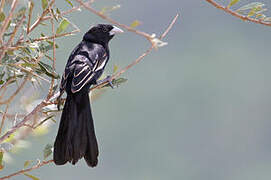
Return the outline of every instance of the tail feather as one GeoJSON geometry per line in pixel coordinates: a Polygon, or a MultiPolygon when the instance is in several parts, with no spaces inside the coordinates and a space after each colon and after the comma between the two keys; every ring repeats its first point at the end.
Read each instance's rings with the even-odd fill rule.
{"type": "Polygon", "coordinates": [[[68,94],[64,107],[62,114],[58,132],[54,145],[54,162],[58,165],[62,165],[68,162],[75,164],[80,158],[84,157],[88,165],[92,167],[96,166],[98,162],[98,146],[95,134],[94,126],[91,112],[89,98],[87,93],[80,94],[77,93],[73,94],[68,94]]]}

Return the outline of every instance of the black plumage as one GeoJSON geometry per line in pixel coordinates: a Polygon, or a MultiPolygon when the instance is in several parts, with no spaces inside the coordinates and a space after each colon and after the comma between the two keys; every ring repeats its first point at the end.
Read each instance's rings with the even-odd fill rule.
{"type": "Polygon", "coordinates": [[[66,90],[67,96],[61,118],[58,133],[54,145],[54,162],[58,165],[62,165],[68,162],[74,164],[83,157],[89,166],[93,167],[97,165],[98,161],[98,145],[96,139],[88,92],[91,85],[97,84],[97,81],[102,74],[109,59],[109,52],[108,43],[116,33],[122,32],[122,30],[114,26],[106,24],[100,24],[93,27],[84,35],[83,39],[72,52],[67,63],[61,80],[60,89],[60,97],[66,90]]]}

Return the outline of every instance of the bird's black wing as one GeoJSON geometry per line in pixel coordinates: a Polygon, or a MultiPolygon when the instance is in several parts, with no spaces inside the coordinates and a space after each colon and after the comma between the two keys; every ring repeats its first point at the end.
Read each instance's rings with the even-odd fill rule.
{"type": "Polygon", "coordinates": [[[71,84],[70,88],[72,93],[75,93],[79,91],[87,84],[91,82],[95,83],[101,74],[102,73],[97,73],[103,71],[104,68],[108,60],[108,56],[105,50],[102,46],[98,45],[94,45],[90,47],[84,45],[79,49],[81,50],[74,53],[77,54],[73,56],[73,57],[68,63],[63,74],[61,83],[60,87],[60,91],[66,89],[68,79],[71,79],[71,84]]]}

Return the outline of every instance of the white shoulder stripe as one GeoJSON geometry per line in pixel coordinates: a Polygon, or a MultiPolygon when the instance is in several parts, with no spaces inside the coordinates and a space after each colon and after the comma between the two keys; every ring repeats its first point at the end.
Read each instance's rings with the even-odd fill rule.
{"type": "MultiPolygon", "coordinates": [[[[84,77],[83,79],[82,77],[82,80],[76,84],[75,85],[73,80],[72,82],[72,86],[76,87],[77,86],[83,82],[86,78],[92,71],[89,71],[84,77]]],[[[81,85],[81,87],[82,87],[82,86],[81,85]]]]}

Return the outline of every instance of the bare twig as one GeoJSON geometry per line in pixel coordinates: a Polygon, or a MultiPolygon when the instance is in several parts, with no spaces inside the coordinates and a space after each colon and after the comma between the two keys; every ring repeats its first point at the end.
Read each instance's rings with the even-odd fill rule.
{"type": "Polygon", "coordinates": [[[144,37],[152,43],[152,38],[153,40],[152,36],[146,33],[135,29],[131,27],[124,24],[122,24],[114,20],[109,17],[98,11],[97,11],[91,7],[86,3],[85,3],[81,0],[75,0],[88,10],[95,14],[103,19],[107,20],[109,22],[125,29],[131,32],[133,32],[144,37]]]}
{"type": "Polygon", "coordinates": [[[2,12],[5,4],[5,0],[1,0],[0,7],[0,12],[2,12]]]}
{"type": "MultiPolygon", "coordinates": [[[[42,37],[31,40],[27,40],[24,42],[20,42],[20,44],[24,43],[28,43],[41,41],[53,39],[54,37],[56,38],[68,36],[73,35],[81,30],[77,29],[75,30],[74,30],[70,32],[58,34],[55,34],[55,36],[42,37]]],[[[25,47],[23,46],[13,46],[11,47],[7,47],[7,49],[14,50],[25,47]]],[[[5,46],[1,46],[0,49],[3,49],[4,47],[5,46]]]]}
{"type": "Polygon", "coordinates": [[[56,0],[52,0],[46,9],[44,10],[42,14],[34,23],[29,29],[30,30],[26,33],[28,34],[36,28],[43,20],[44,16],[48,14],[49,13],[49,9],[51,8],[55,1],[56,0]]]}
{"type": "Polygon", "coordinates": [[[3,180],[8,179],[14,176],[15,176],[31,171],[35,169],[37,169],[45,165],[53,162],[53,160],[50,160],[46,161],[38,162],[37,164],[30,168],[21,170],[11,174],[7,176],[1,177],[0,180],[3,180]]]}
{"type": "Polygon", "coordinates": [[[34,3],[30,0],[28,3],[30,4],[28,5],[29,7],[28,19],[27,26],[27,34],[29,34],[30,28],[30,26],[32,14],[34,3]]]}
{"type": "Polygon", "coordinates": [[[28,80],[29,76],[27,76],[16,90],[7,100],[1,101],[0,102],[0,106],[2,104],[6,104],[10,103],[13,99],[22,89],[28,80]]]}
{"type": "Polygon", "coordinates": [[[9,102],[6,106],[5,112],[4,112],[1,123],[0,128],[0,134],[1,134],[4,124],[6,117],[9,106],[9,102]]]}
{"type": "MultiPolygon", "coordinates": [[[[54,71],[55,69],[56,54],[55,50],[56,52],[55,41],[55,36],[56,38],[55,31],[54,20],[53,16],[54,17],[53,13],[51,8],[50,7],[51,18],[50,20],[52,28],[51,28],[53,40],[53,64],[52,66],[54,71]]],[[[47,99],[48,101],[53,94],[54,80],[54,79],[52,76],[51,83],[47,97],[47,99]]]]}
{"type": "Polygon", "coordinates": [[[13,15],[15,9],[18,3],[18,0],[13,0],[11,7],[11,8],[10,12],[8,16],[4,21],[0,31],[0,40],[1,44],[3,44],[3,40],[2,38],[5,31],[9,23],[9,22],[11,19],[13,15]]]}
{"type": "MultiPolygon", "coordinates": [[[[83,5],[78,5],[80,6],[75,6],[72,8],[66,11],[61,12],[60,15],[61,16],[63,16],[71,13],[75,11],[80,9],[82,6],[83,5]]],[[[50,16],[46,16],[42,19],[45,20],[49,19],[52,17],[50,16]]]]}
{"type": "Polygon", "coordinates": [[[265,25],[267,26],[271,26],[271,23],[266,22],[260,19],[250,18],[252,17],[242,15],[232,10],[227,7],[225,7],[219,4],[213,0],[206,0],[207,2],[211,4],[215,7],[224,11],[225,12],[230,14],[244,21],[248,21],[253,22],[259,24],[265,25]]]}
{"type": "Polygon", "coordinates": [[[4,57],[5,53],[8,48],[8,47],[12,42],[19,28],[22,24],[25,18],[25,16],[23,16],[19,22],[18,25],[17,23],[13,31],[11,36],[10,37],[8,41],[4,46],[3,50],[1,52],[0,57],[1,62],[3,57],[4,57]]]}

